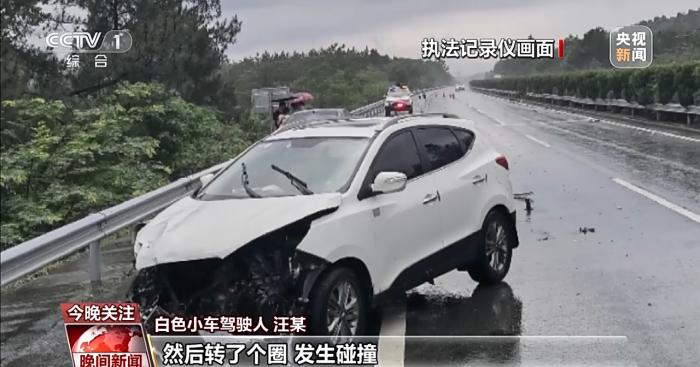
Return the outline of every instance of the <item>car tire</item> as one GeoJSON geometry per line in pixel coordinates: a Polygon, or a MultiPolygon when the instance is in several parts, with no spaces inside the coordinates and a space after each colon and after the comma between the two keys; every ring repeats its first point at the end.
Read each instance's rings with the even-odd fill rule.
{"type": "Polygon", "coordinates": [[[408,108],[410,109],[408,110],[409,114],[413,114],[413,110],[412,106],[408,108]]]}
{"type": "Polygon", "coordinates": [[[355,272],[346,267],[333,268],[322,277],[314,287],[310,296],[309,323],[311,335],[324,336],[330,336],[334,342],[342,342],[348,340],[343,338],[359,335],[364,335],[367,325],[370,308],[368,287],[364,285],[355,272]],[[339,338],[338,331],[342,334],[339,338]],[[342,301],[345,294],[345,302],[342,301]]]}
{"type": "Polygon", "coordinates": [[[391,115],[391,109],[385,108],[385,115],[386,117],[390,117],[391,115]]]}
{"type": "Polygon", "coordinates": [[[489,285],[501,282],[508,272],[511,265],[513,244],[515,243],[515,231],[507,215],[499,211],[491,211],[486,218],[482,229],[483,239],[479,245],[477,257],[476,261],[468,268],[469,275],[475,281],[481,284],[489,285]]]}

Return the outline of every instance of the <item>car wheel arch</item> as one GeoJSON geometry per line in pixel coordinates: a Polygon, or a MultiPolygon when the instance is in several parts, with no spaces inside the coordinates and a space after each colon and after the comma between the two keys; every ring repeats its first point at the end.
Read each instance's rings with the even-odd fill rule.
{"type": "Polygon", "coordinates": [[[345,257],[330,264],[320,271],[311,279],[311,283],[304,287],[305,288],[304,297],[307,298],[313,293],[313,289],[318,285],[320,280],[334,269],[341,267],[347,268],[353,271],[363,283],[366,288],[367,296],[371,298],[374,294],[373,286],[369,270],[363,261],[354,257],[345,257]]]}

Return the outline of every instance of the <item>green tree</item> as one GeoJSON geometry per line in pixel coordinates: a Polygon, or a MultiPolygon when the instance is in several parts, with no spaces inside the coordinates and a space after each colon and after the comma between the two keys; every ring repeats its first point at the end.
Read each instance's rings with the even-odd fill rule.
{"type": "Polygon", "coordinates": [[[59,69],[57,61],[53,54],[45,52],[28,42],[28,37],[36,34],[37,29],[47,25],[52,19],[51,15],[44,10],[45,2],[36,0],[3,0],[0,12],[0,86],[3,99],[27,96],[42,96],[55,97],[66,93],[67,87],[64,76],[59,69]]]}
{"type": "Polygon", "coordinates": [[[222,122],[217,111],[189,103],[168,91],[161,85],[137,83],[119,85],[113,92],[89,103],[70,101],[49,101],[39,98],[2,101],[1,125],[4,137],[8,127],[19,125],[24,127],[22,136],[15,136],[13,144],[3,145],[0,154],[1,171],[0,184],[2,247],[10,246],[86,215],[91,212],[108,207],[161,186],[175,178],[229,159],[250,144],[245,134],[237,127],[222,122]]]}
{"type": "Polygon", "coordinates": [[[288,86],[295,90],[307,90],[316,96],[313,105],[320,107],[339,107],[354,108],[382,98],[389,84],[399,81],[406,83],[413,89],[417,89],[453,83],[453,79],[444,62],[427,61],[401,58],[394,58],[379,54],[378,50],[348,48],[344,45],[333,44],[326,48],[314,49],[304,53],[274,53],[264,52],[258,55],[224,67],[223,72],[228,82],[237,86],[237,99],[245,110],[249,109],[250,90],[254,88],[274,86],[288,86]]]}
{"type": "MultiPolygon", "coordinates": [[[[225,83],[220,74],[220,68],[226,61],[225,50],[234,43],[241,24],[235,16],[230,19],[223,19],[220,0],[63,0],[63,8],[77,7],[85,11],[85,15],[74,20],[78,28],[90,32],[106,32],[113,29],[129,29],[134,44],[126,54],[107,54],[109,67],[101,69],[85,67],[71,77],[73,95],[94,94],[121,81],[159,83],[178,92],[185,100],[200,104],[215,106],[229,117],[233,116],[236,104],[233,86],[225,83]]],[[[91,63],[92,59],[86,59],[84,63],[91,63]]]]}
{"type": "MultiPolygon", "coordinates": [[[[570,35],[565,40],[565,51],[563,59],[507,59],[498,61],[494,67],[494,73],[510,76],[542,74],[594,69],[612,69],[609,59],[609,33],[601,27],[597,27],[585,32],[582,38],[570,35]]],[[[638,24],[650,27],[653,33],[654,64],[683,63],[687,61],[700,59],[700,9],[695,10],[691,9],[686,13],[679,13],[673,17],[657,17],[649,21],[643,21],[638,24]]]]}

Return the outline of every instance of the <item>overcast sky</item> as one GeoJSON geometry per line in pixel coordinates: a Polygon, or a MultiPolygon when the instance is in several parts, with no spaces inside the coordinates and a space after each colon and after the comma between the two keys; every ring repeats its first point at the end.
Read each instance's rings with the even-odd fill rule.
{"type": "MultiPolygon", "coordinates": [[[[662,15],[670,16],[698,7],[698,0],[590,0],[568,1],[540,0],[431,0],[250,0],[230,1],[222,0],[225,17],[236,15],[243,24],[236,43],[228,49],[229,58],[236,60],[264,51],[302,51],[329,45],[335,42],[349,46],[377,48],[382,54],[419,58],[421,40],[425,37],[477,38],[482,37],[524,37],[531,34],[536,38],[554,38],[565,37],[569,34],[581,35],[588,30],[597,26],[609,29],[662,15]]],[[[492,69],[494,61],[477,60],[451,60],[449,64],[453,75],[465,76],[492,69]]]]}

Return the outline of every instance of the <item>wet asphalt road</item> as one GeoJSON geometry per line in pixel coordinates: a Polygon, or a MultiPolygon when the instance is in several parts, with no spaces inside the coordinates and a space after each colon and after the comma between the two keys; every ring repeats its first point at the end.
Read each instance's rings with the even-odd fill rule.
{"type": "MultiPolygon", "coordinates": [[[[471,119],[509,159],[515,192],[533,192],[534,209],[528,217],[523,209],[518,214],[521,245],[516,251],[506,283],[493,287],[477,287],[465,272],[453,272],[435,280],[435,285],[423,285],[379,311],[370,327],[379,334],[399,336],[380,340],[380,365],[416,365],[629,366],[695,366],[700,364],[700,224],[677,211],[691,215],[700,213],[700,133],[681,132],[614,122],[590,122],[586,117],[552,112],[540,107],[525,106],[465,91],[454,100],[433,98],[425,111],[446,111],[471,119]],[[594,228],[595,232],[581,233],[580,227],[594,228]],[[629,188],[642,187],[647,197],[629,188]]],[[[59,266],[48,276],[14,290],[2,290],[2,366],[70,366],[64,331],[57,311],[60,300],[114,299],[123,293],[132,255],[129,243],[105,249],[106,271],[102,293],[91,296],[86,280],[84,256],[59,266]]]]}
{"type": "Polygon", "coordinates": [[[430,365],[430,359],[457,365],[595,366],[608,365],[671,366],[700,366],[700,218],[700,134],[612,121],[591,122],[588,118],[515,103],[467,91],[457,95],[456,100],[438,98],[427,110],[451,112],[473,120],[509,158],[515,192],[533,192],[534,209],[529,216],[522,210],[517,214],[521,246],[514,251],[514,259],[505,284],[495,288],[479,289],[466,273],[454,271],[411,292],[404,303],[393,306],[392,312],[405,314],[406,347],[403,358],[406,365],[430,365]],[[626,183],[642,188],[655,199],[661,198],[689,212],[689,218],[629,188],[626,183]],[[489,335],[493,337],[452,339],[452,347],[439,339],[422,339],[410,335],[489,335]],[[580,233],[580,227],[593,228],[594,232],[580,233]],[[516,338],[499,338],[494,335],[520,335],[516,338]]]}

